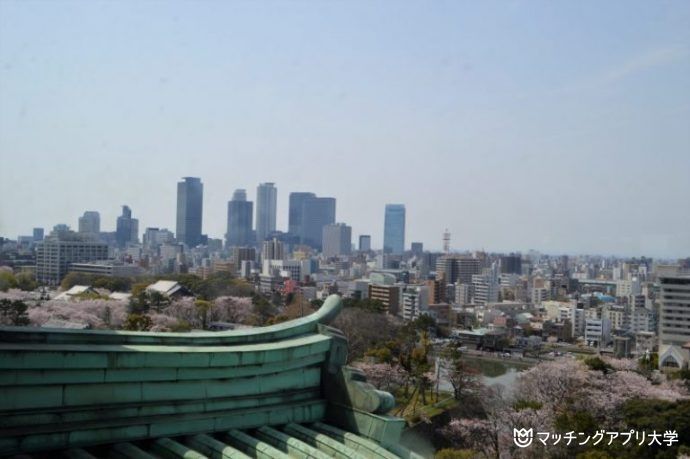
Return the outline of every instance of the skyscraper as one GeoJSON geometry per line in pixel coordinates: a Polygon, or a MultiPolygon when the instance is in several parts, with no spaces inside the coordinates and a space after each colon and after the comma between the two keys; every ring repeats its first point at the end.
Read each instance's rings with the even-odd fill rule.
{"type": "Polygon", "coordinates": [[[423,243],[421,242],[412,242],[411,245],[411,251],[413,255],[417,256],[421,256],[424,251],[423,248],[423,243]]]}
{"type": "Polygon", "coordinates": [[[125,204],[122,208],[122,215],[117,218],[116,229],[116,240],[118,247],[123,248],[130,242],[138,242],[138,220],[132,217],[131,209],[125,204]]]}
{"type": "Polygon", "coordinates": [[[512,253],[509,255],[505,255],[500,258],[501,273],[512,274],[522,274],[521,261],[521,255],[512,253]]]}
{"type": "Polygon", "coordinates": [[[95,211],[85,211],[82,217],[79,218],[78,225],[78,232],[84,234],[98,235],[100,232],[100,216],[99,212],[95,211]]]}
{"type": "Polygon", "coordinates": [[[44,238],[44,230],[43,228],[35,227],[37,228],[33,228],[33,238],[34,242],[42,241],[44,238]]]}
{"type": "Polygon", "coordinates": [[[335,224],[330,224],[323,227],[323,254],[327,257],[333,257],[343,255],[348,255],[351,253],[352,241],[351,235],[352,231],[351,227],[343,223],[339,223],[335,224]]]}
{"type": "Polygon", "coordinates": [[[690,335],[690,273],[669,274],[659,276],[661,305],[659,313],[659,369],[684,368],[690,361],[690,351],[686,348],[690,335]]]}
{"type": "Polygon", "coordinates": [[[302,214],[302,226],[301,243],[308,245],[317,250],[322,250],[323,227],[335,222],[336,204],[335,198],[323,197],[306,198],[303,203],[302,214]]]}
{"type": "Polygon", "coordinates": [[[290,235],[300,237],[302,233],[302,219],[303,205],[305,200],[311,198],[315,198],[316,194],[309,192],[292,192],[289,196],[289,214],[288,231],[290,235]]]}
{"type": "Polygon", "coordinates": [[[385,209],[384,234],[384,253],[401,254],[404,252],[405,242],[405,206],[402,204],[386,204],[385,209]]]}
{"type": "Polygon", "coordinates": [[[246,190],[242,189],[237,189],[234,193],[231,201],[228,202],[227,221],[226,247],[243,246],[253,245],[254,241],[252,228],[253,218],[253,202],[247,201],[246,190]]]}
{"type": "Polygon", "coordinates": [[[256,237],[257,243],[261,246],[262,242],[266,239],[268,235],[276,230],[277,198],[277,188],[270,182],[260,184],[257,188],[256,231],[256,237]]]}
{"type": "Polygon", "coordinates": [[[369,252],[371,249],[371,236],[369,235],[360,235],[359,238],[359,245],[358,247],[359,251],[364,252],[369,252]]]}
{"type": "Polygon", "coordinates": [[[203,185],[200,178],[192,177],[183,177],[184,182],[178,182],[177,191],[177,216],[176,233],[177,241],[185,244],[189,247],[194,247],[198,245],[202,242],[202,233],[203,189],[203,185]]]}

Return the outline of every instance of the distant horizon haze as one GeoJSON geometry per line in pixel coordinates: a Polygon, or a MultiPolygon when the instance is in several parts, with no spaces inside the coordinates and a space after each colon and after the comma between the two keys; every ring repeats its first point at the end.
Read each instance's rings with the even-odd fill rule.
{"type": "Polygon", "coordinates": [[[200,177],[204,184],[203,233],[224,240],[228,203],[235,189],[243,188],[255,206],[258,183],[275,182],[277,190],[277,229],[288,229],[288,195],[295,190],[336,198],[336,221],[350,224],[355,242],[362,233],[371,235],[373,249],[383,246],[385,204],[400,203],[406,206],[405,246],[423,241],[425,249],[441,251],[443,230],[450,229],[452,249],[502,252],[535,250],[550,254],[594,254],[675,259],[690,256],[690,2],[627,0],[566,2],[534,1],[445,1],[261,2],[15,1],[0,1],[0,235],[12,238],[63,222],[75,229],[84,210],[99,211],[102,231],[112,230],[123,205],[129,205],[142,233],[146,227],[176,228],[176,183],[186,176],[200,177]]]}

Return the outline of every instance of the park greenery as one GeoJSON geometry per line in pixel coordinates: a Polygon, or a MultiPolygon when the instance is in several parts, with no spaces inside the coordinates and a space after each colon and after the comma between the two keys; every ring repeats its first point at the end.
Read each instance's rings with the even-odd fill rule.
{"type": "Polygon", "coordinates": [[[480,387],[466,394],[462,409],[453,415],[440,429],[442,446],[446,447],[442,457],[452,457],[452,451],[459,451],[460,457],[468,451],[475,452],[470,457],[494,457],[671,458],[690,451],[690,403],[687,390],[681,382],[664,379],[656,383],[649,379],[635,361],[596,357],[580,360],[563,357],[552,361],[545,361],[521,373],[511,394],[499,387],[480,387]],[[550,432],[561,436],[570,431],[592,437],[599,431],[624,432],[633,429],[650,433],[655,430],[662,433],[672,430],[678,433],[679,442],[672,445],[623,445],[619,442],[592,444],[550,444],[546,446],[536,441],[527,449],[517,448],[512,439],[513,428],[532,428],[536,432],[550,432]],[[476,411],[471,415],[466,408],[476,405],[476,411]]]}
{"type": "Polygon", "coordinates": [[[10,289],[18,289],[24,291],[31,291],[36,289],[38,285],[31,272],[23,272],[15,273],[3,270],[4,271],[0,271],[0,292],[6,292],[10,289]]]}
{"type": "Polygon", "coordinates": [[[0,299],[0,325],[7,325],[18,326],[29,325],[30,321],[27,311],[28,307],[25,302],[20,300],[0,299]]]}

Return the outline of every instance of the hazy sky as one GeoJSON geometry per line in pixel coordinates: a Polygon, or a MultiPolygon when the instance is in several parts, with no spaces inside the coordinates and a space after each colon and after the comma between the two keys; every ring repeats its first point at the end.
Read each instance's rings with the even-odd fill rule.
{"type": "Polygon", "coordinates": [[[226,205],[235,188],[245,188],[254,202],[258,182],[273,181],[278,189],[278,229],[287,229],[288,192],[307,191],[337,198],[337,219],[353,226],[353,236],[371,234],[373,247],[381,247],[385,203],[404,203],[407,208],[407,243],[421,240],[427,248],[440,249],[443,229],[450,228],[453,249],[524,250],[532,248],[549,253],[590,253],[663,256],[690,256],[690,3],[686,1],[376,1],[184,2],[160,1],[0,1],[0,236],[30,234],[32,227],[66,223],[74,227],[84,210],[100,211],[103,230],[113,230],[122,204],[128,204],[141,225],[175,228],[176,182],[183,176],[200,176],[205,186],[203,231],[218,238],[226,231],[226,205]]]}

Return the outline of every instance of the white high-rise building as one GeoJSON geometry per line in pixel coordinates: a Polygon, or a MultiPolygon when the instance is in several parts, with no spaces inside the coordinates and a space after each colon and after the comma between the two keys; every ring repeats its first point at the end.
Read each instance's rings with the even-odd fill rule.
{"type": "Polygon", "coordinates": [[[107,244],[93,241],[90,237],[63,229],[52,233],[36,246],[36,279],[39,284],[52,285],[58,285],[68,272],[71,263],[79,263],[108,259],[108,248],[107,244]]]}
{"type": "Polygon", "coordinates": [[[403,297],[401,314],[404,320],[409,321],[416,319],[424,312],[428,311],[428,287],[421,285],[409,285],[404,287],[402,297],[403,297]]]}
{"type": "Polygon", "coordinates": [[[498,301],[499,285],[495,278],[489,274],[484,274],[480,275],[472,275],[473,297],[473,303],[481,305],[484,305],[488,303],[494,303],[498,301]]]}
{"type": "Polygon", "coordinates": [[[688,343],[690,343],[690,274],[661,275],[659,280],[661,305],[659,319],[659,365],[661,369],[687,368],[690,357],[690,353],[688,343]]]}
{"type": "Polygon", "coordinates": [[[263,241],[262,250],[262,260],[284,260],[284,247],[282,242],[274,238],[275,239],[263,241]]]}
{"type": "Polygon", "coordinates": [[[94,236],[98,236],[100,232],[100,216],[99,212],[95,211],[85,211],[83,216],[79,218],[78,224],[79,230],[78,228],[79,233],[94,236]]]}
{"type": "Polygon", "coordinates": [[[352,228],[344,223],[337,223],[333,224],[330,224],[323,227],[323,254],[327,257],[332,257],[351,254],[352,246],[352,228]]]}
{"type": "Polygon", "coordinates": [[[256,236],[259,247],[269,235],[276,230],[277,200],[277,189],[273,183],[262,183],[257,187],[256,224],[256,236]]]}

